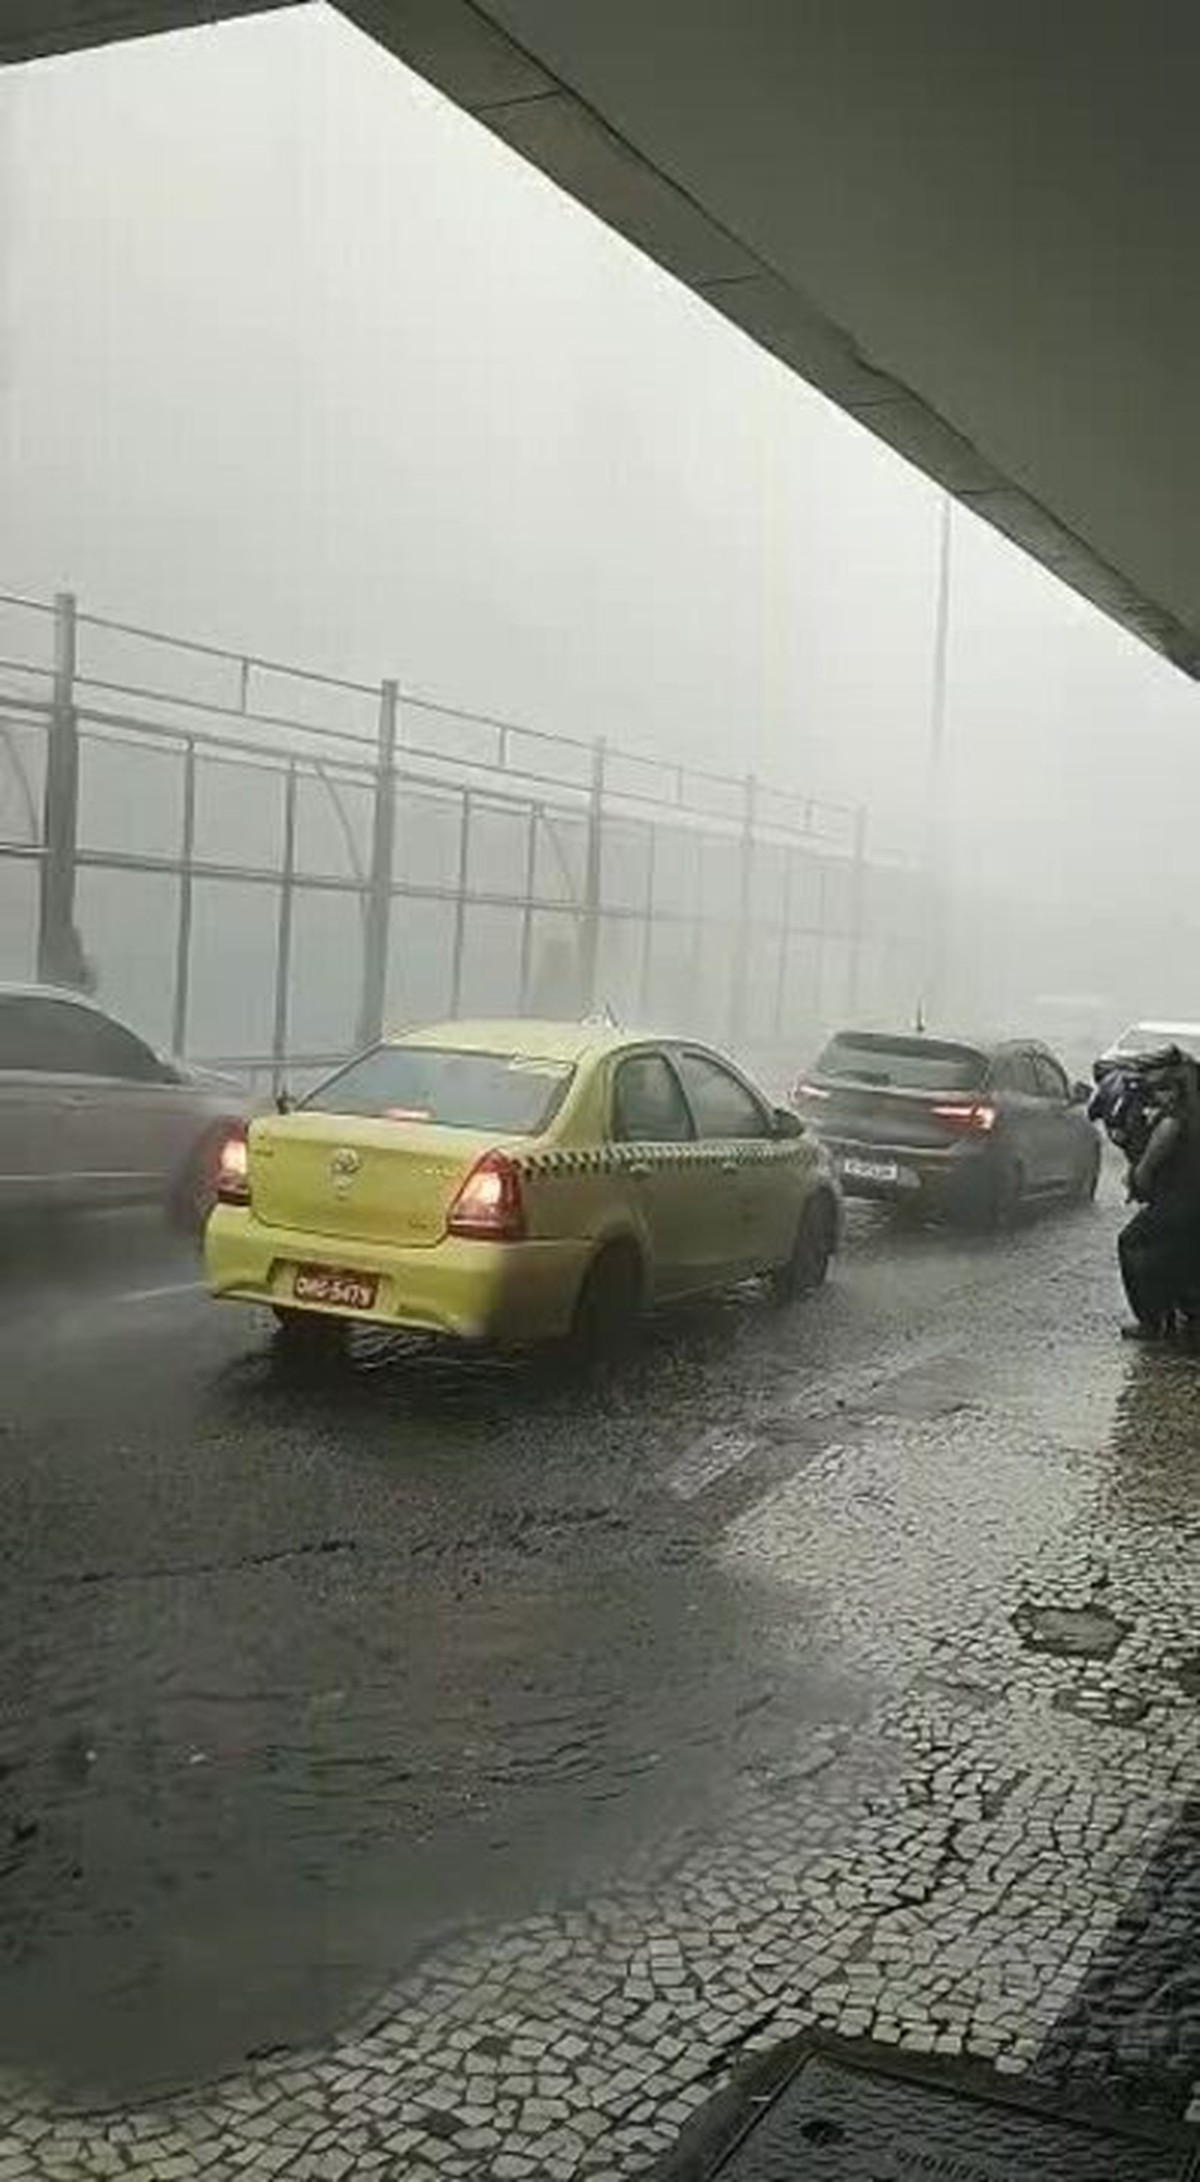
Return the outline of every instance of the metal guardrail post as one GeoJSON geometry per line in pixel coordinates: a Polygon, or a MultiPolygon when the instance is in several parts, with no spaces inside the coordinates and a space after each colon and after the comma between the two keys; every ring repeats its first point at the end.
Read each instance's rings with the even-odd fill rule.
{"type": "Polygon", "coordinates": [[[458,1017],[461,1005],[465,936],[465,923],[468,900],[468,887],[472,798],[470,789],[463,789],[461,801],[460,832],[452,946],[450,1013],[452,1018],[458,1017]]]}
{"type": "Polygon", "coordinates": [[[753,774],[745,778],[739,869],[738,907],[729,1004],[729,1033],[731,1045],[736,1047],[745,1033],[748,1018],[747,991],[750,952],[751,892],[755,839],[757,784],[753,774]]]}
{"type": "Polygon", "coordinates": [[[588,812],[586,854],[579,955],[580,1004],[589,1011],[596,1007],[601,905],[604,801],[606,746],[602,738],[594,742],[588,812]]]}
{"type": "Polygon", "coordinates": [[[75,925],[75,896],[79,774],[78,728],[74,697],[77,657],[77,602],[73,593],[61,592],[55,598],[52,702],[45,776],[37,949],[38,976],[47,983],[76,981],[82,951],[75,925]]]}
{"type": "Polygon", "coordinates": [[[360,1047],[372,1045],[382,1033],[386,994],[394,865],[395,829],[396,752],[398,724],[398,689],[395,680],[384,680],[380,689],[379,740],[374,802],[371,859],[364,920],[362,980],[357,1036],[360,1047]]]}
{"type": "Polygon", "coordinates": [[[185,746],[178,914],[174,976],[172,1050],[179,1056],[186,1052],[190,988],[191,944],[193,913],[193,870],[195,839],[196,753],[194,740],[189,739],[185,746]]]}
{"type": "Polygon", "coordinates": [[[297,792],[297,767],[294,761],[288,764],[285,778],[284,835],[277,931],[275,984],[271,1056],[273,1092],[278,1093],[283,1086],[287,1054],[294,895],[297,792]]]}
{"type": "Polygon", "coordinates": [[[861,961],[863,944],[867,823],[867,808],[861,804],[856,807],[854,821],[853,856],[851,875],[851,903],[847,989],[848,1011],[852,1020],[858,1013],[861,990],[861,961]]]}

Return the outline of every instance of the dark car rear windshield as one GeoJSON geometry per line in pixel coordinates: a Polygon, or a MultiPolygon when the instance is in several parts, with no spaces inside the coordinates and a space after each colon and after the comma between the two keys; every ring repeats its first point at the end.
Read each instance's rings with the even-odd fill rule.
{"type": "Polygon", "coordinates": [[[435,1123],[442,1126],[515,1135],[537,1135],[546,1128],[561,1104],[573,1074],[572,1065],[543,1058],[427,1047],[382,1046],[365,1054],[302,1101],[305,1109],[435,1123]]]}
{"type": "Polygon", "coordinates": [[[888,1088],[954,1092],[973,1090],[981,1086],[987,1067],[985,1056],[968,1047],[923,1038],[865,1034],[838,1034],[826,1047],[818,1064],[818,1072],[824,1077],[888,1088]]]}

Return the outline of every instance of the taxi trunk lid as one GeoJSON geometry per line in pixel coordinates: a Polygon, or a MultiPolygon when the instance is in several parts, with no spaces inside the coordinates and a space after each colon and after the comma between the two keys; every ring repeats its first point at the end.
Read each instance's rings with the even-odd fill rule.
{"type": "Polygon", "coordinates": [[[304,1111],[256,1120],[250,1129],[248,1168],[251,1207],[255,1218],[264,1225],[356,1242],[430,1248],[444,1239],[450,1211],[466,1178],[483,1155],[497,1144],[494,1135],[420,1122],[304,1111]]]}

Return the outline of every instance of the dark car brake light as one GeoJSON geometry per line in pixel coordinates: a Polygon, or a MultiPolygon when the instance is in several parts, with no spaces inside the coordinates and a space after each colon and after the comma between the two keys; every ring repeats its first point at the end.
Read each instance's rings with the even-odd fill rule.
{"type": "Polygon", "coordinates": [[[447,1232],[454,1237],[497,1241],[517,1241],[525,1238],[526,1221],[519,1169],[513,1160],[501,1152],[489,1152],[481,1158],[465,1179],[451,1208],[447,1224],[447,1232]]]}
{"type": "Polygon", "coordinates": [[[935,1117],[966,1133],[990,1134],[996,1125],[997,1113],[995,1106],[984,1100],[957,1100],[934,1103],[931,1110],[935,1117]]]}

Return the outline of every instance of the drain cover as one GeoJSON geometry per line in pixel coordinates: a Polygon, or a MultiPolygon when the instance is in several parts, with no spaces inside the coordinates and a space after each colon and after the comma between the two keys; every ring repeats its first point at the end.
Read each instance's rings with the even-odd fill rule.
{"type": "Polygon", "coordinates": [[[704,2123],[661,2175],[666,2182],[840,2182],[1051,2182],[1183,2182],[1199,2173],[1193,2133],[1169,2126],[1158,2136],[1103,2128],[1097,2120],[1079,2118],[962,2080],[910,2069],[889,2049],[873,2066],[869,2049],[854,2047],[852,2059],[837,2051],[833,2041],[801,2042],[799,2056],[771,2092],[743,2095],[737,2115],[727,2106],[722,2124],[706,2133],[704,2123]]]}

